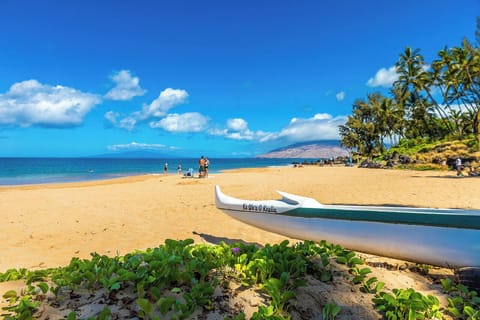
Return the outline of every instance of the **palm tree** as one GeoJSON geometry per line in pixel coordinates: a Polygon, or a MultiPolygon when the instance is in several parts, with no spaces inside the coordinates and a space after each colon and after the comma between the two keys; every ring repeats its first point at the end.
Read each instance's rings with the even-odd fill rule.
{"type": "Polygon", "coordinates": [[[480,52],[478,48],[474,48],[465,38],[461,47],[456,47],[449,49],[445,49],[439,52],[440,60],[434,61],[433,67],[437,85],[442,94],[443,100],[443,104],[448,111],[450,118],[453,122],[454,126],[452,126],[453,132],[458,138],[462,139],[463,135],[469,132],[464,132],[464,127],[470,127],[477,138],[479,132],[480,108],[480,85],[479,81],[480,67],[480,52]],[[458,121],[466,121],[470,124],[463,124],[458,121]]]}
{"type": "Polygon", "coordinates": [[[402,133],[403,119],[403,114],[404,116],[403,110],[398,107],[393,98],[382,97],[381,104],[381,108],[384,120],[385,130],[386,130],[386,134],[389,138],[391,144],[394,145],[398,144],[398,139],[402,133]]]}
{"type": "Polygon", "coordinates": [[[428,118],[431,118],[432,109],[432,105],[428,103],[422,93],[426,88],[428,94],[428,89],[431,84],[431,79],[430,75],[426,70],[427,66],[419,49],[412,50],[411,48],[407,47],[404,52],[400,55],[399,60],[396,64],[396,70],[399,77],[393,84],[395,90],[397,90],[404,99],[402,102],[403,106],[407,109],[407,116],[413,117],[412,119],[416,123],[421,122],[427,133],[432,130],[429,128],[430,122],[428,118]]]}

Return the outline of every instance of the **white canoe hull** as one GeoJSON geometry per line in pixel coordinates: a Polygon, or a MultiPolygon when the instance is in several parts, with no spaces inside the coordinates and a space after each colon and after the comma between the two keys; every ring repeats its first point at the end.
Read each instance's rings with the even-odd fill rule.
{"type": "Polygon", "coordinates": [[[284,200],[248,201],[237,199],[224,195],[217,186],[215,191],[217,207],[232,217],[247,224],[272,232],[296,239],[318,241],[325,240],[332,243],[341,245],[349,249],[382,256],[395,258],[414,262],[449,267],[480,267],[480,230],[476,229],[442,226],[436,226],[408,223],[368,221],[330,218],[309,216],[305,217],[288,215],[289,211],[304,208],[322,210],[346,208],[351,212],[355,210],[377,210],[385,209],[385,213],[393,210],[396,215],[412,210],[419,211],[423,216],[446,212],[449,214],[457,212],[461,215],[469,214],[480,218],[480,212],[475,210],[423,209],[416,208],[341,206],[334,206],[322,205],[312,199],[282,193],[284,200]]]}

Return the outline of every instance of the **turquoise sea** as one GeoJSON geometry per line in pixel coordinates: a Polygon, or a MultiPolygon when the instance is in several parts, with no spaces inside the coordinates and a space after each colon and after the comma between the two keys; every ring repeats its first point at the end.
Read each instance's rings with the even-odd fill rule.
{"type": "MultiPolygon", "coordinates": [[[[47,183],[70,182],[107,179],[126,176],[163,173],[165,161],[168,165],[170,174],[177,174],[177,165],[181,164],[183,173],[192,168],[197,174],[198,164],[198,159],[191,158],[175,159],[159,159],[143,158],[139,159],[113,158],[0,158],[0,185],[18,185],[47,183]]],[[[272,159],[250,158],[210,158],[209,173],[216,173],[229,169],[280,166],[285,166],[297,161],[303,161],[303,159],[272,159]]]]}

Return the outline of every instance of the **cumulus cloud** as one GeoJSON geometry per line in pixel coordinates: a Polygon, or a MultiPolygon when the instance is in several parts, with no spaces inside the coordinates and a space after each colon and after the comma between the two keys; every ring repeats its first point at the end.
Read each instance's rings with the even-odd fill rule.
{"type": "Polygon", "coordinates": [[[142,89],[139,84],[139,78],[131,75],[130,71],[126,70],[122,70],[115,74],[111,78],[114,83],[115,83],[115,87],[110,90],[105,96],[106,99],[115,100],[129,100],[136,96],[141,96],[145,94],[146,90],[142,89]]]}
{"type": "Polygon", "coordinates": [[[107,121],[112,124],[116,124],[117,122],[117,118],[119,117],[119,113],[112,111],[107,111],[104,116],[107,121]]]}
{"type": "Polygon", "coordinates": [[[287,126],[277,132],[254,131],[249,129],[247,121],[241,118],[229,119],[227,121],[226,127],[221,129],[217,128],[208,130],[209,135],[221,136],[229,139],[238,140],[258,141],[263,143],[279,141],[291,143],[318,140],[322,140],[339,139],[338,126],[344,124],[346,120],[347,116],[339,116],[335,117],[326,113],[319,113],[310,118],[292,118],[287,126]]]}
{"type": "Polygon", "coordinates": [[[388,69],[382,68],[378,71],[377,72],[374,77],[369,79],[367,83],[368,86],[373,87],[379,87],[377,86],[387,87],[391,86],[398,78],[398,75],[396,71],[396,68],[397,67],[393,66],[388,69]]]}
{"type": "Polygon", "coordinates": [[[233,119],[228,119],[227,121],[226,128],[222,129],[214,128],[208,131],[209,135],[222,136],[229,139],[238,140],[257,140],[269,134],[263,131],[253,131],[248,128],[248,123],[244,119],[240,118],[235,118],[233,119]]]}
{"type": "Polygon", "coordinates": [[[186,102],[188,98],[188,94],[186,90],[167,88],[161,92],[159,96],[149,105],[144,105],[142,112],[142,116],[146,118],[151,117],[161,117],[165,115],[172,107],[182,104],[186,102]]]}
{"type": "Polygon", "coordinates": [[[54,86],[43,84],[33,79],[13,84],[6,94],[0,94],[0,125],[17,125],[26,127],[31,126],[58,127],[68,127],[77,126],[82,124],[85,116],[95,105],[102,103],[100,97],[96,95],[79,91],[75,89],[58,85],[54,86]]]}
{"type": "Polygon", "coordinates": [[[228,128],[235,131],[243,131],[248,130],[248,123],[243,119],[239,118],[235,118],[233,119],[228,119],[227,122],[227,128],[228,128]]]}
{"type": "Polygon", "coordinates": [[[343,92],[338,92],[336,95],[336,97],[337,101],[341,101],[344,100],[345,96],[345,92],[341,91],[343,92]]]}
{"type": "Polygon", "coordinates": [[[142,150],[157,150],[172,149],[172,147],[168,147],[162,144],[149,144],[145,143],[131,142],[132,143],[124,144],[119,144],[107,146],[107,149],[111,151],[123,151],[142,150]]]}
{"type": "Polygon", "coordinates": [[[111,111],[107,111],[104,116],[107,121],[110,125],[130,131],[134,130],[137,120],[133,117],[129,116],[121,118],[121,114],[117,112],[111,111]]]}
{"type": "Polygon", "coordinates": [[[181,89],[177,89],[167,88],[161,92],[157,98],[149,104],[144,104],[142,109],[123,116],[120,120],[121,115],[115,112],[110,111],[105,114],[105,119],[114,126],[129,130],[133,130],[138,123],[147,121],[153,118],[160,118],[166,116],[168,111],[172,108],[183,103],[187,102],[188,96],[188,92],[181,89]]]}
{"type": "Polygon", "coordinates": [[[319,140],[339,139],[338,126],[344,124],[346,120],[345,116],[332,117],[331,115],[324,113],[314,115],[312,118],[302,119],[304,118],[292,118],[289,124],[279,132],[271,133],[263,137],[260,141],[264,142],[283,139],[289,142],[297,142],[319,140]]]}
{"type": "Polygon", "coordinates": [[[190,113],[179,114],[175,113],[169,114],[164,118],[160,120],[155,122],[151,122],[150,125],[153,128],[160,128],[166,131],[179,133],[182,132],[200,132],[205,130],[207,126],[209,119],[201,114],[197,112],[188,112],[190,113]]]}

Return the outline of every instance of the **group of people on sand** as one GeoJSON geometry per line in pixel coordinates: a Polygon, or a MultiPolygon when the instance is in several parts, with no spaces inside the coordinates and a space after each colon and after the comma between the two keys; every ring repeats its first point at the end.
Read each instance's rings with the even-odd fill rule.
{"type": "Polygon", "coordinates": [[[207,178],[208,176],[208,170],[210,162],[208,158],[202,155],[200,159],[199,160],[199,178],[207,178]]]}
{"type": "MultiPolygon", "coordinates": [[[[208,177],[208,173],[210,162],[210,160],[202,155],[199,161],[198,166],[199,164],[198,170],[199,174],[199,178],[206,178],[208,177]]],[[[189,177],[194,177],[193,168],[189,168],[189,170],[182,176],[189,177]]],[[[177,171],[179,175],[182,174],[182,167],[180,163],[177,166],[177,171]]],[[[169,163],[165,162],[164,167],[164,174],[168,174],[168,164],[169,163]]]]}
{"type": "MultiPolygon", "coordinates": [[[[462,164],[462,159],[459,157],[458,156],[455,162],[455,167],[457,174],[457,176],[464,176],[463,171],[464,167],[462,164]]],[[[472,165],[469,166],[468,176],[470,176],[475,177],[480,176],[480,174],[472,165]]]]}

